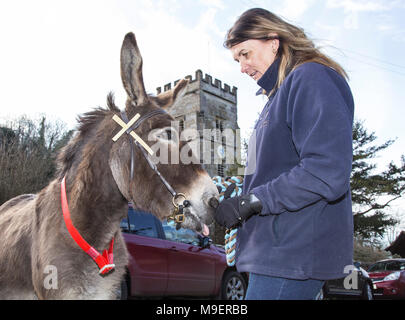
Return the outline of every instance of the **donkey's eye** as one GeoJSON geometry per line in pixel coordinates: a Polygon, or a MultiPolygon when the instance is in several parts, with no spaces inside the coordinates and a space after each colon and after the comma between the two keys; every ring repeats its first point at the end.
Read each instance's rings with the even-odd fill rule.
{"type": "Polygon", "coordinates": [[[170,128],[166,128],[168,129],[164,129],[157,134],[157,138],[168,141],[175,142],[176,138],[175,137],[176,132],[172,132],[174,131],[170,128]]]}

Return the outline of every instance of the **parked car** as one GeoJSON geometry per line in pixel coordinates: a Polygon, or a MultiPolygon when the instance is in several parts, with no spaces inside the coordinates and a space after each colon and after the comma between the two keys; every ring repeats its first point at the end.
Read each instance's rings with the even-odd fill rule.
{"type": "Polygon", "coordinates": [[[213,297],[223,299],[240,300],[244,299],[247,287],[247,276],[237,272],[235,268],[227,266],[224,249],[212,244],[212,240],[188,229],[176,228],[163,223],[150,213],[135,211],[130,208],[128,212],[128,218],[122,220],[121,227],[129,254],[129,262],[126,276],[121,285],[120,296],[122,300],[128,297],[171,297],[176,296],[199,297],[213,297]]]}
{"type": "Polygon", "coordinates": [[[374,296],[373,294],[374,286],[372,281],[367,271],[360,267],[360,263],[355,262],[353,266],[347,271],[349,271],[347,276],[339,279],[326,281],[318,297],[319,300],[334,298],[337,299],[352,299],[373,300],[374,296]]]}
{"type": "Polygon", "coordinates": [[[396,298],[405,299],[405,259],[388,259],[386,260],[379,261],[372,265],[368,268],[368,272],[376,287],[376,289],[374,293],[376,297],[385,298],[396,298]]]}

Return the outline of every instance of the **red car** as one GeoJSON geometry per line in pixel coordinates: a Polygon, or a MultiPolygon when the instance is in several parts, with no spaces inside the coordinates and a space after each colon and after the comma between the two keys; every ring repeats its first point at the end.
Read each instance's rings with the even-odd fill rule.
{"type": "Polygon", "coordinates": [[[377,262],[369,267],[368,270],[369,275],[373,282],[376,288],[374,292],[374,297],[391,298],[391,299],[396,298],[405,299],[405,259],[389,259],[377,262]]]}
{"type": "Polygon", "coordinates": [[[128,219],[123,219],[121,226],[129,254],[129,261],[126,278],[122,283],[119,295],[122,300],[131,297],[165,297],[174,296],[215,297],[236,300],[244,299],[247,287],[247,279],[246,275],[238,273],[235,268],[227,267],[224,249],[211,244],[212,240],[191,230],[182,228],[176,231],[176,228],[160,222],[156,217],[148,213],[136,211],[130,208],[128,212],[128,219]]]}

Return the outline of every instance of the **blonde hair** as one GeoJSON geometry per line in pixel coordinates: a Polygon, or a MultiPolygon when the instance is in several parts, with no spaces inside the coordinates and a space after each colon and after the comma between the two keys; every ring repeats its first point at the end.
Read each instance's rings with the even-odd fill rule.
{"type": "Polygon", "coordinates": [[[254,8],[246,11],[242,14],[227,33],[226,39],[223,45],[229,49],[235,45],[250,39],[264,40],[278,39],[280,44],[277,54],[280,59],[280,64],[278,77],[278,81],[274,89],[279,88],[289,72],[293,70],[300,65],[307,62],[316,62],[332,68],[344,78],[348,79],[348,75],[339,64],[321,52],[306,35],[304,30],[288,23],[276,15],[264,9],[258,8],[254,8]],[[270,33],[276,33],[276,37],[269,36],[270,33]]]}

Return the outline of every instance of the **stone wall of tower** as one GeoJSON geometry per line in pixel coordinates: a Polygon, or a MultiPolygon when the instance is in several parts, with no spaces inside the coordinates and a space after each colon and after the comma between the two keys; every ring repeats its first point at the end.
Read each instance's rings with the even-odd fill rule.
{"type": "MultiPolygon", "coordinates": [[[[201,158],[206,160],[201,161],[204,168],[211,176],[220,175],[226,176],[234,172],[237,165],[228,162],[229,158],[232,157],[235,164],[235,159],[240,159],[240,149],[235,147],[240,145],[240,141],[234,141],[240,138],[236,133],[239,128],[237,121],[237,88],[224,84],[219,79],[213,79],[211,75],[205,74],[200,70],[196,70],[194,78],[190,75],[184,77],[190,81],[183,97],[177,101],[170,110],[171,115],[177,120],[182,120],[185,128],[191,128],[199,130],[201,139],[201,158]],[[207,132],[216,134],[216,136],[207,136],[207,132]],[[218,129],[219,131],[213,133],[212,129],[218,129]],[[231,132],[234,132],[233,138],[231,132]]],[[[157,87],[157,94],[172,89],[176,84],[178,80],[172,84],[170,83],[162,87],[157,87]]]]}

